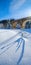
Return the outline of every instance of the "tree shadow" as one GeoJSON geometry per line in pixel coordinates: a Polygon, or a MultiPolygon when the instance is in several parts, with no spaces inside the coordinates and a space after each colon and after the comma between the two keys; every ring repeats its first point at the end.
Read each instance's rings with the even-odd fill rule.
{"type": "Polygon", "coordinates": [[[22,39],[23,43],[22,47],[22,51],[19,59],[17,63],[18,64],[19,64],[23,57],[24,53],[24,51],[25,41],[26,40],[22,39]]]}
{"type": "MultiPolygon", "coordinates": [[[[17,64],[19,64],[23,57],[24,53],[25,40],[22,38],[20,38],[16,40],[10,44],[10,43],[5,46],[4,44],[6,43],[15,37],[14,37],[17,36],[18,34],[21,34],[20,32],[18,33],[16,35],[11,38],[8,39],[7,40],[1,43],[1,45],[4,47],[1,47],[1,50],[2,52],[0,53],[0,55],[3,54],[5,51],[7,51],[11,46],[13,46],[15,43],[18,42],[17,49],[16,49],[16,53],[20,47],[21,45],[21,42],[23,45],[22,45],[22,51],[20,57],[18,61],[17,64]],[[22,42],[23,42],[23,43],[22,42]],[[4,45],[4,46],[3,45],[4,45]]],[[[22,35],[23,36],[23,34],[22,35]]]]}
{"type": "Polygon", "coordinates": [[[18,42],[19,39],[12,41],[12,43],[9,41],[11,40],[17,36],[20,32],[18,33],[12,37],[11,37],[5,41],[4,40],[1,44],[0,42],[0,48],[1,52],[0,50],[0,55],[4,53],[6,51],[17,42],[18,42]],[[6,44],[7,44],[7,45],[6,46],[6,44]]]}

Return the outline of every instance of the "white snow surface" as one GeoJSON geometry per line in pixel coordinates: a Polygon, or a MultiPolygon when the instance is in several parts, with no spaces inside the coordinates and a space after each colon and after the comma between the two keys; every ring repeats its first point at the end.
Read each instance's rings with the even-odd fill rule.
{"type": "MultiPolygon", "coordinates": [[[[25,40],[25,43],[23,56],[21,60],[18,65],[31,65],[31,33],[23,31],[24,30],[0,30],[0,65],[17,65],[17,63],[20,57],[22,50],[23,46],[22,48],[23,43],[22,42],[17,52],[16,53],[16,49],[18,48],[18,42],[14,42],[18,39],[21,38],[25,40]]],[[[19,44],[20,44],[20,43],[19,42],[19,44]]]]}

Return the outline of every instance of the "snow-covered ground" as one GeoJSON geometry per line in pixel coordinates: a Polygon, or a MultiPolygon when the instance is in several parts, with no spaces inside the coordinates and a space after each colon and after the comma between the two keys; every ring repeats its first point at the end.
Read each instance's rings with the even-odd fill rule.
{"type": "Polygon", "coordinates": [[[31,65],[31,33],[27,32],[28,31],[18,30],[0,30],[0,65],[31,65]]]}

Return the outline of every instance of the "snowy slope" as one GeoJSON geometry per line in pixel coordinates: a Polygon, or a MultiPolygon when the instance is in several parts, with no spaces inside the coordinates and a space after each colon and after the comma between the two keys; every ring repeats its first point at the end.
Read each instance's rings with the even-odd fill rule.
{"type": "Polygon", "coordinates": [[[16,64],[23,65],[29,65],[30,64],[31,65],[31,33],[25,32],[27,31],[19,30],[0,30],[0,65],[18,65],[16,64]]]}

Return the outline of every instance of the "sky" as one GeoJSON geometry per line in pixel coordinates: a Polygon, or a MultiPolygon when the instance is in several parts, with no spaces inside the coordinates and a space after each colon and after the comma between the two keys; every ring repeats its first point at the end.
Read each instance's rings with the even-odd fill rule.
{"type": "Polygon", "coordinates": [[[31,0],[0,0],[0,20],[7,19],[17,19],[29,16],[31,16],[31,0]]]}

